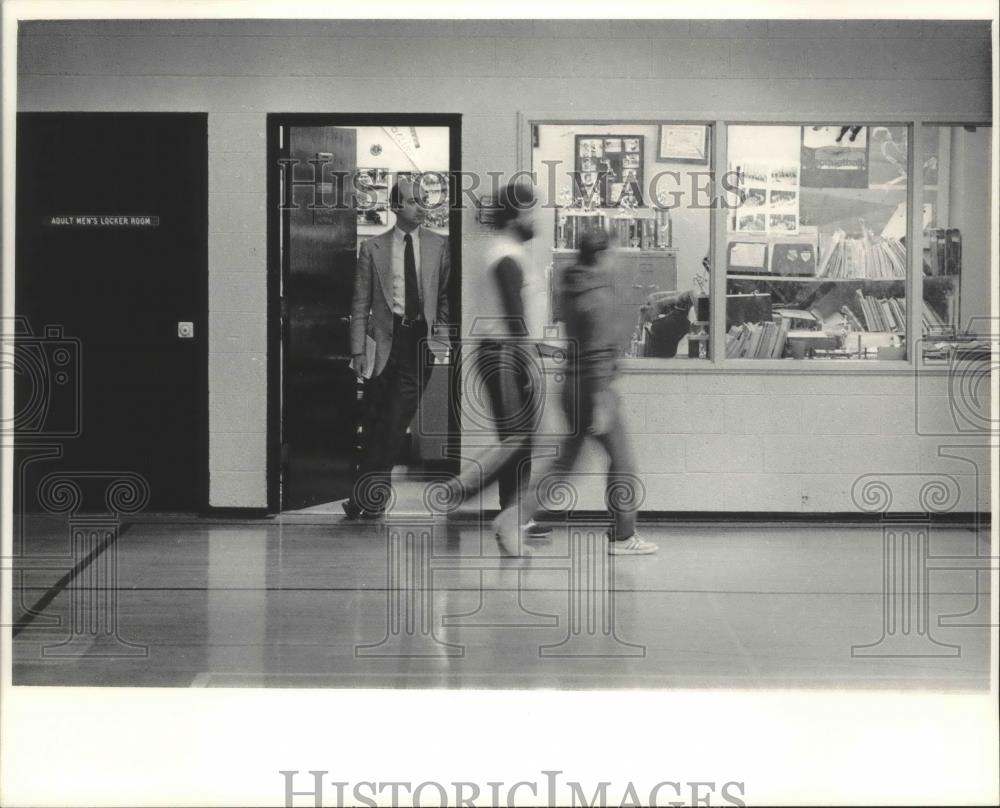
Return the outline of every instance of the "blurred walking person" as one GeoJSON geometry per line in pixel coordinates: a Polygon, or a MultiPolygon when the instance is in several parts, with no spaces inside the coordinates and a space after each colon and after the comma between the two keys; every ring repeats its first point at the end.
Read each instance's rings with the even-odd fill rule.
{"type": "Polygon", "coordinates": [[[636,531],[637,494],[635,464],[618,396],[611,386],[618,374],[623,338],[616,324],[608,234],[601,229],[582,236],[577,263],[565,271],[560,284],[561,310],[569,341],[568,372],[561,399],[571,430],[547,474],[537,476],[520,499],[503,510],[493,524],[502,548],[511,555],[530,555],[520,523],[524,516],[532,517],[541,511],[540,483],[563,477],[573,469],[586,439],[590,436],[600,444],[609,457],[605,499],[612,521],[608,535],[608,552],[614,555],[640,555],[656,553],[657,545],[642,539],[636,531]]]}
{"type": "MultiPolygon", "coordinates": [[[[494,481],[498,482],[500,510],[505,509],[516,503],[529,484],[535,433],[539,427],[542,374],[539,347],[544,321],[545,279],[529,254],[527,246],[536,234],[537,197],[530,183],[513,181],[500,190],[496,200],[495,226],[498,233],[487,250],[483,279],[479,289],[480,311],[471,330],[475,342],[469,361],[474,375],[485,388],[499,444],[469,465],[453,482],[449,497],[455,503],[466,500],[494,481]]],[[[537,538],[551,535],[551,529],[531,519],[521,526],[526,535],[537,538]]]]}

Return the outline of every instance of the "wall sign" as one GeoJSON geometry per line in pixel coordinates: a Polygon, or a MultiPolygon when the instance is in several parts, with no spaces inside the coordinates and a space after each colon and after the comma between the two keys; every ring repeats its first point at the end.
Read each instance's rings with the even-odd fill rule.
{"type": "Polygon", "coordinates": [[[53,227],[92,228],[145,228],[158,227],[160,223],[160,217],[156,216],[136,214],[96,215],[64,214],[66,215],[52,215],[43,217],[43,225],[53,227]]]}

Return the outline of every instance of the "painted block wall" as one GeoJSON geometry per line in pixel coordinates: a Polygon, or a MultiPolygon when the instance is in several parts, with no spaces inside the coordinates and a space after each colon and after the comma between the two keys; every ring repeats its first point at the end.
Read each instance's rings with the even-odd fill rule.
{"type": "MultiPolygon", "coordinates": [[[[265,115],[270,112],[457,112],[463,115],[462,167],[478,173],[519,168],[518,113],[570,113],[622,118],[641,112],[712,119],[767,115],[784,121],[806,113],[838,119],[885,114],[990,119],[990,24],[972,21],[450,21],[202,21],[33,21],[19,27],[18,108],[23,111],[203,111],[209,114],[210,448],[210,504],[219,507],[263,507],[266,503],[266,306],[265,115]]],[[[646,507],[667,510],[852,511],[852,481],[869,472],[941,472],[961,480],[962,510],[986,510],[987,483],[970,463],[936,456],[943,443],[982,443],[982,437],[953,429],[946,377],[936,378],[933,392],[918,391],[912,374],[890,369],[860,374],[825,373],[631,372],[621,381],[647,490],[646,507]],[[920,417],[931,419],[944,439],[916,434],[920,417]]],[[[474,268],[488,238],[468,210],[463,220],[463,263],[474,268]]],[[[468,273],[462,301],[467,324],[476,313],[475,283],[468,273]]],[[[584,488],[585,508],[600,505],[599,490],[584,488]]],[[[891,507],[909,511],[913,506],[900,496],[891,507]]]]}

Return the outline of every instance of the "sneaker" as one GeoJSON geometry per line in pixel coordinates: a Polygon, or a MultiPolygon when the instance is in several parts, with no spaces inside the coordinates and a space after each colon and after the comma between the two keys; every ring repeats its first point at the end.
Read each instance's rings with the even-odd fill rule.
{"type": "Polygon", "coordinates": [[[529,519],[527,523],[521,527],[525,536],[529,538],[546,538],[552,536],[552,528],[546,525],[542,525],[538,523],[533,519],[529,519]]]}
{"type": "Polygon", "coordinates": [[[634,534],[630,537],[623,540],[608,542],[608,552],[612,555],[642,555],[655,553],[659,550],[656,544],[643,540],[638,534],[634,534]]]}
{"type": "Polygon", "coordinates": [[[493,522],[496,538],[502,554],[507,556],[514,557],[522,556],[526,557],[532,555],[532,550],[522,542],[522,532],[517,520],[516,508],[507,508],[499,513],[493,522]]]}

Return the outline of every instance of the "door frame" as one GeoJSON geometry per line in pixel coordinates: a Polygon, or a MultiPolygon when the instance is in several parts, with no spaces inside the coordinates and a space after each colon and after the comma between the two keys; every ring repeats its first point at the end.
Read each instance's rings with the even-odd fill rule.
{"type": "MultiPolygon", "coordinates": [[[[198,164],[190,182],[193,187],[192,197],[201,208],[201,225],[190,237],[192,252],[198,264],[198,282],[195,286],[195,296],[192,302],[192,310],[201,321],[200,348],[197,353],[199,388],[196,395],[199,402],[198,434],[194,436],[197,467],[191,471],[192,485],[192,506],[195,513],[206,514],[211,512],[210,497],[209,384],[210,354],[209,267],[208,198],[209,178],[208,112],[167,111],[163,112],[99,111],[17,111],[16,120],[68,119],[77,120],[108,118],[146,119],[151,124],[169,118],[188,118],[198,122],[202,147],[199,151],[198,164]]],[[[13,202],[16,216],[16,184],[13,202]]],[[[15,123],[15,162],[17,148],[15,123]]]]}
{"type": "MultiPolygon", "coordinates": [[[[283,398],[282,368],[284,357],[281,286],[283,274],[281,245],[288,237],[286,218],[284,235],[279,232],[280,171],[278,161],[283,154],[280,138],[281,127],[290,126],[447,126],[450,130],[449,172],[461,172],[461,113],[365,113],[270,113],[266,115],[267,161],[266,169],[267,239],[267,422],[266,432],[267,452],[266,466],[267,513],[276,514],[282,511],[281,492],[283,398]]],[[[452,207],[449,213],[449,239],[452,281],[456,299],[451,313],[452,325],[460,328],[462,320],[461,207],[454,202],[459,199],[460,189],[452,188],[452,207]]],[[[460,385],[456,375],[458,364],[454,361],[450,367],[452,375],[450,391],[449,441],[460,437],[459,409],[460,385]]]]}

